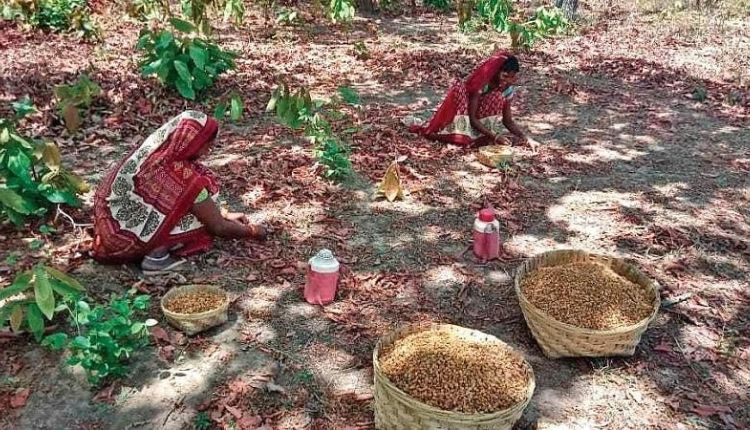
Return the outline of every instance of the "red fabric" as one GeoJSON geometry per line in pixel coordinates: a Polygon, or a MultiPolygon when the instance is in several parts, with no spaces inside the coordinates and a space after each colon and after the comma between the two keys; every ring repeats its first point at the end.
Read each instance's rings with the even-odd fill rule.
{"type": "MultiPolygon", "coordinates": [[[[468,115],[470,95],[480,92],[499,72],[509,55],[501,50],[486,60],[475,69],[464,82],[458,81],[452,85],[442,103],[428,123],[424,125],[414,125],[409,128],[411,132],[423,135],[434,140],[461,145],[469,145],[485,137],[474,139],[466,135],[458,134],[436,134],[452,123],[457,115],[468,115]]],[[[496,89],[488,93],[480,96],[477,114],[478,119],[501,114],[507,101],[502,95],[502,91],[496,89]]]]}
{"type": "Polygon", "coordinates": [[[110,172],[97,190],[94,200],[94,227],[95,231],[94,258],[101,262],[120,263],[138,260],[156,248],[162,246],[183,245],[177,252],[180,256],[207,250],[212,244],[212,238],[203,228],[176,235],[170,234],[180,220],[189,213],[195,199],[203,188],[213,194],[218,192],[218,181],[208,169],[194,160],[195,155],[203,148],[210,144],[218,131],[218,124],[213,118],[208,118],[204,127],[194,119],[183,119],[162,145],[151,153],[133,177],[134,188],[133,192],[166,216],[148,242],[142,240],[132,232],[121,228],[120,224],[112,215],[107,200],[112,190],[112,186],[123,165],[138,148],[133,151],[110,172]]]}

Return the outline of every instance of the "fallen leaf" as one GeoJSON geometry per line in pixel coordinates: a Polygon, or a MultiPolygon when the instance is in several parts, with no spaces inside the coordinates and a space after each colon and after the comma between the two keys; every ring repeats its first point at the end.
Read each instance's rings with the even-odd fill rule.
{"type": "Polygon", "coordinates": [[[12,408],[20,408],[25,406],[27,402],[28,398],[30,394],[30,388],[23,388],[25,389],[20,389],[12,396],[10,400],[10,404],[12,408]]]}
{"type": "Polygon", "coordinates": [[[169,335],[166,330],[162,328],[157,326],[158,327],[154,327],[150,330],[151,334],[155,340],[160,341],[166,343],[170,343],[170,339],[169,335]]]}
{"type": "Polygon", "coordinates": [[[403,189],[401,185],[398,168],[398,162],[394,161],[387,169],[378,190],[385,196],[388,201],[393,202],[396,198],[403,199],[403,189]]]}
{"type": "Polygon", "coordinates": [[[732,412],[731,408],[727,406],[714,406],[698,404],[693,407],[693,412],[698,415],[705,418],[717,414],[724,412],[725,413],[732,412]]]}
{"type": "Polygon", "coordinates": [[[235,407],[227,405],[225,405],[224,408],[237,419],[241,419],[243,415],[242,411],[235,407]]]}
{"type": "Polygon", "coordinates": [[[671,347],[667,341],[663,341],[655,347],[654,348],[655,351],[664,352],[673,352],[673,348],[671,347]]]}
{"type": "Polygon", "coordinates": [[[262,418],[257,415],[250,415],[246,413],[239,419],[237,423],[242,430],[251,430],[256,428],[262,424],[262,418]]]}

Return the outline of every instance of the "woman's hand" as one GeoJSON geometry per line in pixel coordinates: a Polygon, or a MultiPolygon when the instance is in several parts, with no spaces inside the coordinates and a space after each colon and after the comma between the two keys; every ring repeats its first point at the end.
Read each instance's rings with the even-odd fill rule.
{"type": "Polygon", "coordinates": [[[227,219],[231,221],[239,222],[243,224],[248,224],[249,220],[246,214],[238,212],[236,213],[227,213],[223,216],[227,219]]]}
{"type": "Polygon", "coordinates": [[[271,229],[265,225],[259,224],[249,225],[248,224],[247,228],[250,234],[249,235],[253,238],[264,242],[271,233],[271,229]]]}

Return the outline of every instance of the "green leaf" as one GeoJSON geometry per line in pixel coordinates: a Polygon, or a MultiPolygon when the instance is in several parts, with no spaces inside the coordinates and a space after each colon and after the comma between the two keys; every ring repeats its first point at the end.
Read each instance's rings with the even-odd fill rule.
{"type": "Polygon", "coordinates": [[[236,95],[232,95],[230,103],[231,103],[231,111],[230,109],[231,120],[235,122],[240,120],[242,117],[244,106],[242,100],[240,96],[235,94],[236,95]]]}
{"type": "Polygon", "coordinates": [[[85,291],[85,288],[77,280],[66,274],[52,267],[45,266],[45,270],[52,278],[56,279],[69,287],[79,291],[85,291]]]}
{"type": "Polygon", "coordinates": [[[359,94],[353,89],[346,86],[342,86],[338,88],[338,92],[344,101],[349,104],[354,106],[358,106],[362,103],[359,94]]]}
{"type": "Polygon", "coordinates": [[[0,290],[0,301],[4,300],[8,298],[26,290],[31,286],[30,282],[32,277],[31,271],[26,271],[16,277],[13,283],[9,286],[0,290]]]}
{"type": "Polygon", "coordinates": [[[37,342],[41,341],[44,333],[44,320],[41,312],[39,308],[36,304],[28,304],[27,307],[27,322],[30,330],[33,334],[37,342]]]}
{"type": "Polygon", "coordinates": [[[23,152],[19,148],[14,148],[8,151],[7,157],[7,166],[9,170],[26,183],[30,183],[32,179],[31,176],[31,159],[23,152]]]}
{"type": "Polygon", "coordinates": [[[48,275],[43,266],[36,266],[34,269],[34,290],[36,303],[41,311],[47,318],[51,320],[54,314],[55,304],[55,300],[51,284],[49,280],[48,275]]]}
{"type": "Polygon", "coordinates": [[[170,23],[173,27],[179,31],[186,33],[191,33],[196,31],[197,29],[193,24],[187,21],[177,18],[170,19],[170,23]]]}
{"type": "Polygon", "coordinates": [[[175,81],[175,85],[179,93],[185,98],[190,100],[194,100],[196,95],[195,92],[190,83],[186,82],[181,78],[175,81]]]}
{"type": "Polygon", "coordinates": [[[23,118],[29,114],[37,112],[37,110],[32,101],[28,96],[18,101],[11,103],[11,105],[15,112],[18,119],[23,118]]]}
{"type": "Polygon", "coordinates": [[[193,44],[189,46],[189,53],[190,57],[197,68],[202,69],[204,68],[208,59],[208,52],[204,49],[197,46],[193,44]]]}
{"type": "Polygon", "coordinates": [[[213,82],[211,78],[201,69],[195,68],[193,71],[193,88],[199,91],[203,89],[208,88],[213,82]]]}
{"type": "Polygon", "coordinates": [[[77,196],[73,193],[69,191],[50,188],[43,193],[46,199],[50,202],[56,204],[66,204],[72,206],[78,206],[80,202],[77,196]]]}
{"type": "Polygon", "coordinates": [[[67,342],[68,336],[64,333],[55,333],[44,338],[41,344],[44,346],[47,346],[55,350],[59,350],[63,348],[67,342]]]}
{"type": "Polygon", "coordinates": [[[140,333],[144,330],[145,326],[144,324],[140,322],[135,322],[131,327],[131,334],[135,335],[140,333]]]}
{"type": "Polygon", "coordinates": [[[89,338],[82,336],[76,336],[71,343],[72,346],[76,348],[83,349],[87,349],[91,347],[91,343],[89,339],[89,338]]]}
{"type": "Polygon", "coordinates": [[[181,79],[188,83],[191,83],[193,79],[188,67],[184,62],[179,60],[175,60],[173,64],[177,72],[181,79]]]}
{"type": "Polygon", "coordinates": [[[226,115],[227,107],[225,103],[221,102],[216,106],[213,117],[218,120],[222,120],[224,119],[226,115]]]}

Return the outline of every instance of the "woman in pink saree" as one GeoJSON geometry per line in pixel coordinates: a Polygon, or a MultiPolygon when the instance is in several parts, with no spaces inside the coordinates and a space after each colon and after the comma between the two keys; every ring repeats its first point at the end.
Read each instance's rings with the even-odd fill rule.
{"type": "Polygon", "coordinates": [[[456,82],[449,90],[444,100],[428,123],[410,126],[410,131],[434,140],[470,147],[480,146],[495,143],[507,143],[506,138],[500,136],[504,128],[511,132],[514,143],[525,144],[529,141],[522,130],[517,126],[512,117],[511,106],[514,93],[514,87],[520,67],[517,57],[501,51],[496,53],[476,68],[464,82],[456,82]]]}

